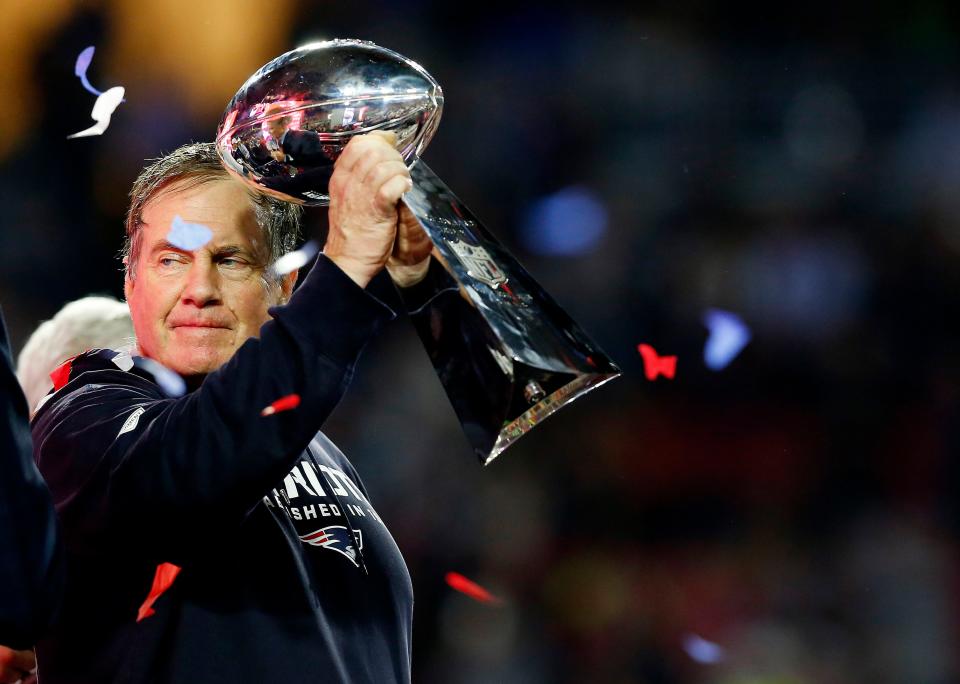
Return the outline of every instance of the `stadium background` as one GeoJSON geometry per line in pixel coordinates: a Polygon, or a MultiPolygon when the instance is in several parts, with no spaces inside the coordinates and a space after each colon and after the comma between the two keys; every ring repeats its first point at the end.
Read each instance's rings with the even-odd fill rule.
{"type": "MultiPolygon", "coordinates": [[[[484,470],[475,462],[411,326],[399,320],[367,350],[356,382],[326,429],[357,465],[410,565],[415,587],[414,681],[425,684],[567,682],[658,684],[944,683],[960,681],[956,652],[958,616],[957,474],[960,203],[960,28],[954,4],[944,2],[748,5],[696,3],[326,3],[289,0],[3,1],[0,52],[0,295],[15,349],[65,302],[92,293],[122,294],[118,252],[127,190],[144,161],[189,140],[211,140],[221,111],[238,86],[264,61],[310,40],[345,36],[372,40],[421,62],[445,88],[444,120],[424,158],[624,369],[624,377],[564,410],[484,470]],[[753,341],[719,373],[705,368],[703,312],[711,306],[735,312],[752,328],[753,341]],[[88,126],[93,99],[72,73],[78,52],[96,45],[89,80],[102,89],[123,84],[127,93],[104,136],[68,141],[65,136],[88,126]],[[645,380],[637,343],[679,356],[676,379],[645,380]],[[505,599],[500,607],[475,603],[443,583],[450,570],[461,572],[505,599]]],[[[308,233],[323,234],[325,217],[317,209],[308,213],[308,233]]]]}

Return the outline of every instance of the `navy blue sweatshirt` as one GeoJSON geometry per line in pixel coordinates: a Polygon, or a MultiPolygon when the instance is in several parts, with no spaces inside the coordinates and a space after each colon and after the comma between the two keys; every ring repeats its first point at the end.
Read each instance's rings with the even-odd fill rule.
{"type": "Polygon", "coordinates": [[[32,459],[27,404],[14,373],[4,321],[0,313],[0,644],[17,649],[29,648],[52,620],[59,600],[63,582],[62,552],[58,542],[56,520],[50,496],[32,459]]]}
{"type": "Polygon", "coordinates": [[[89,352],[72,361],[63,386],[37,411],[33,429],[36,460],[52,492],[63,531],[67,558],[67,590],[59,621],[37,647],[41,680],[46,684],[82,682],[285,682],[341,682],[386,684],[410,681],[412,586],[403,558],[348,459],[318,430],[344,393],[363,345],[393,312],[322,256],[287,306],[274,308],[258,339],[248,340],[223,367],[207,376],[199,388],[180,398],[166,398],[151,376],[122,355],[108,350],[89,352]],[[300,395],[299,407],[262,417],[262,409],[290,393],[300,395]],[[152,592],[158,567],[168,563],[182,568],[167,588],[152,592]]]}

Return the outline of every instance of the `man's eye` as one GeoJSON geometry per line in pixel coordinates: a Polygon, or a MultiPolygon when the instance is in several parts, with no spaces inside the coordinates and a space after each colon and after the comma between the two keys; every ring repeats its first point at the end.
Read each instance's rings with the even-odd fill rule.
{"type": "Polygon", "coordinates": [[[158,261],[159,264],[164,267],[171,266],[177,263],[180,263],[180,259],[172,256],[164,256],[166,257],[161,257],[158,261]]]}
{"type": "Polygon", "coordinates": [[[245,263],[237,259],[231,258],[225,258],[220,260],[220,264],[225,265],[229,267],[236,267],[243,266],[245,263]]]}

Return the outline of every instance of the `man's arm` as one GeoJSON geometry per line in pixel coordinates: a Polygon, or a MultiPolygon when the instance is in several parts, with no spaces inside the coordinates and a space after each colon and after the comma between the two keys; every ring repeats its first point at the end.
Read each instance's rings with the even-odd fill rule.
{"type": "Polygon", "coordinates": [[[27,405],[15,376],[4,321],[0,314],[0,643],[15,648],[29,648],[51,622],[60,599],[63,585],[63,572],[56,520],[50,495],[32,459],[27,405]]]}

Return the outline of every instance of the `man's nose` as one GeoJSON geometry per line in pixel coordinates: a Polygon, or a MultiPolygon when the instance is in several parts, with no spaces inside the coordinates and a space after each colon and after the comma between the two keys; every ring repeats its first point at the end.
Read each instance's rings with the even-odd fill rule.
{"type": "Polygon", "coordinates": [[[201,308],[214,304],[221,304],[221,294],[219,288],[219,274],[214,264],[199,259],[194,261],[189,270],[186,283],[181,295],[181,300],[185,303],[201,308]]]}

